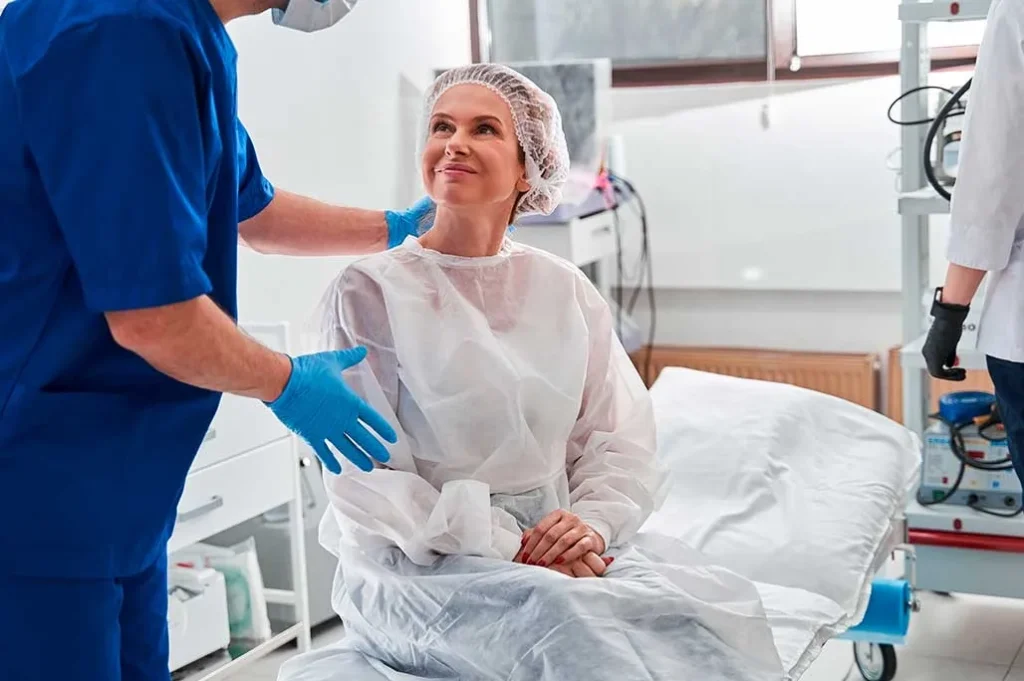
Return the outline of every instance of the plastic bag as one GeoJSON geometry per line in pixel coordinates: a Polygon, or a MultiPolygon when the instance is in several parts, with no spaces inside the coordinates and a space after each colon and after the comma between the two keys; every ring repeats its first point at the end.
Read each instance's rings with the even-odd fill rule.
{"type": "Polygon", "coordinates": [[[269,620],[262,576],[258,560],[254,538],[250,538],[236,545],[228,548],[204,544],[196,544],[176,554],[173,559],[175,563],[187,563],[215,569],[224,576],[227,595],[230,630],[232,639],[263,641],[270,639],[273,635],[269,620]]]}

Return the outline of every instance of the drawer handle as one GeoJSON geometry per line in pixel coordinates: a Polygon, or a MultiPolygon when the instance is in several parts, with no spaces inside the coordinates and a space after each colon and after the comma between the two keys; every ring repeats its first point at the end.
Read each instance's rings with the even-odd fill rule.
{"type": "Polygon", "coordinates": [[[610,234],[612,231],[612,227],[608,225],[605,225],[598,227],[593,230],[592,234],[596,235],[601,234],[610,234]]]}
{"type": "Polygon", "coordinates": [[[194,509],[178,514],[177,517],[178,522],[185,522],[190,521],[202,516],[210,513],[224,505],[224,501],[222,497],[218,495],[212,497],[208,502],[194,509]]]}
{"type": "Polygon", "coordinates": [[[205,434],[202,442],[205,443],[210,441],[216,438],[217,434],[215,429],[211,428],[205,434]]]}

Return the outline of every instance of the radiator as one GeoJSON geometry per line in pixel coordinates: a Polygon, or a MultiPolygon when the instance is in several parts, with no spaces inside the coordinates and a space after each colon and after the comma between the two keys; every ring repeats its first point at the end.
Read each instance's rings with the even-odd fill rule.
{"type": "Polygon", "coordinates": [[[646,348],[634,353],[633,359],[641,374],[650,386],[665,367],[683,367],[706,372],[790,384],[839,397],[873,410],[879,410],[879,357],[874,354],[842,354],[772,351],[747,349],[671,347],[657,346],[650,350],[649,362],[646,348]]]}

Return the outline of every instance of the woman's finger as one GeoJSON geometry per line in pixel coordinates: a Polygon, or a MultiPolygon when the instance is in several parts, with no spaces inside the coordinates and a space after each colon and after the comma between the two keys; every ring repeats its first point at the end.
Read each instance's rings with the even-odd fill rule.
{"type": "MultiPolygon", "coordinates": [[[[530,537],[525,546],[525,552],[526,556],[534,555],[537,546],[545,534],[562,520],[565,512],[560,509],[546,515],[530,532],[530,537]]],[[[529,556],[525,560],[530,561],[529,556]]]]}
{"type": "Polygon", "coordinates": [[[573,563],[571,566],[573,576],[579,578],[594,577],[598,576],[583,560],[573,563]]]}
{"type": "Polygon", "coordinates": [[[539,559],[538,564],[542,566],[553,564],[559,558],[565,563],[572,563],[583,555],[587,549],[575,551],[573,555],[567,552],[575,549],[582,543],[589,544],[586,540],[590,531],[585,525],[579,524],[571,528],[556,541],[539,559]]]}
{"type": "Polygon", "coordinates": [[[533,564],[539,564],[540,559],[556,544],[559,539],[574,528],[577,524],[572,518],[566,517],[541,535],[534,548],[528,551],[531,557],[529,562],[533,564]]]}
{"type": "Polygon", "coordinates": [[[568,566],[553,566],[552,568],[548,568],[560,574],[564,575],[568,577],[574,577],[571,568],[568,566]]]}
{"type": "Polygon", "coordinates": [[[529,539],[530,534],[531,530],[525,530],[522,535],[521,540],[521,547],[519,551],[513,559],[513,562],[518,563],[524,563],[523,558],[525,554],[525,547],[529,539]]]}
{"type": "Polygon", "coordinates": [[[588,552],[582,557],[581,561],[589,567],[593,571],[596,576],[603,576],[607,569],[607,563],[599,556],[593,552],[588,552]]]}
{"type": "Polygon", "coordinates": [[[597,548],[595,540],[591,532],[584,530],[581,537],[570,547],[553,560],[554,563],[571,563],[580,559],[589,552],[596,552],[597,548]]]}

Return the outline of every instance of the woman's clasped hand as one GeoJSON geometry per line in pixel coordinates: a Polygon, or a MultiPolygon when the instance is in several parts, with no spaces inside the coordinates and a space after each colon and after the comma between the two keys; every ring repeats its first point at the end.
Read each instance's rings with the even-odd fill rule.
{"type": "Polygon", "coordinates": [[[580,518],[571,512],[560,509],[547,515],[532,529],[528,529],[523,534],[521,548],[513,562],[549,568],[570,577],[601,577],[614,559],[602,556],[606,549],[604,539],[580,518]]]}

